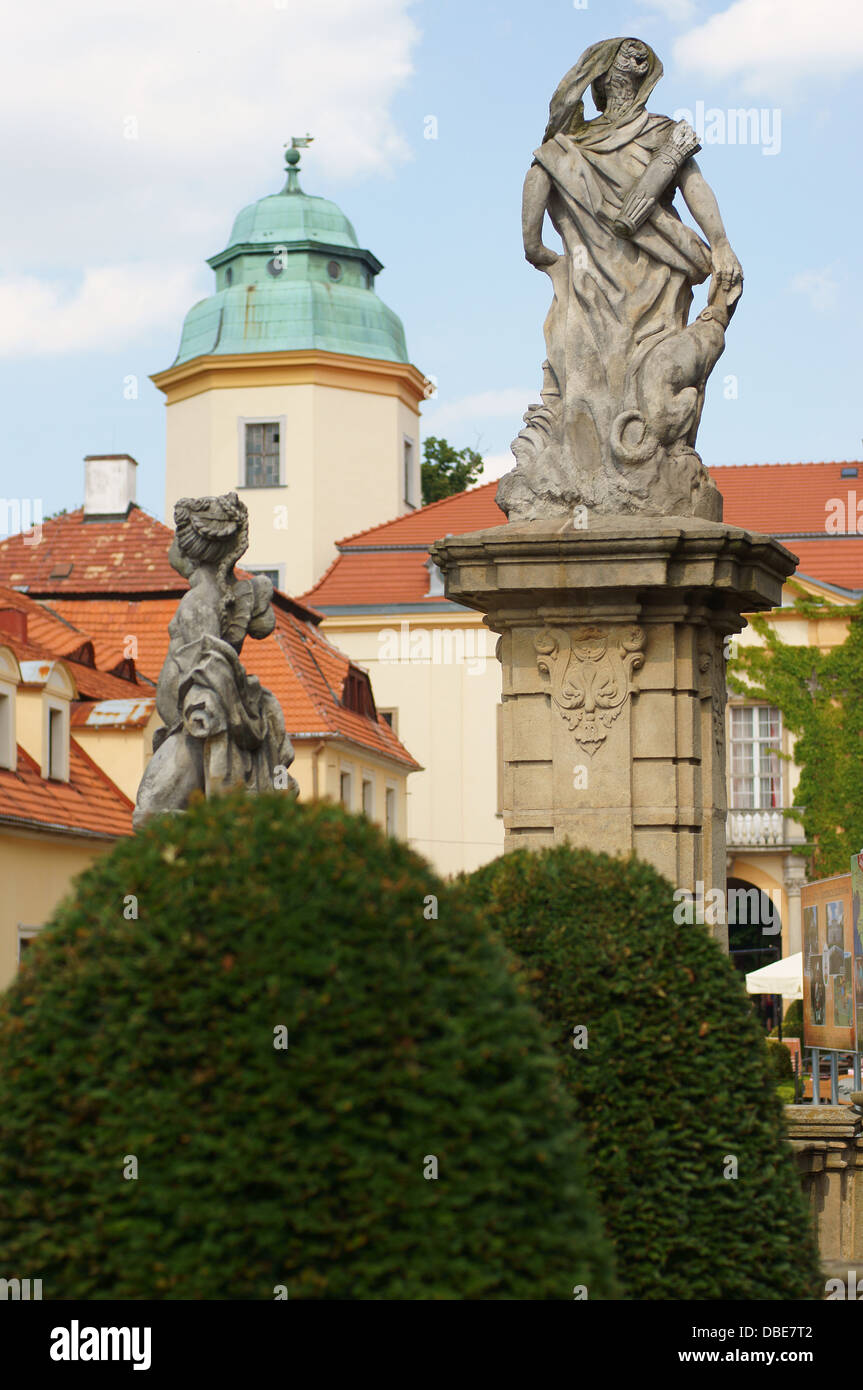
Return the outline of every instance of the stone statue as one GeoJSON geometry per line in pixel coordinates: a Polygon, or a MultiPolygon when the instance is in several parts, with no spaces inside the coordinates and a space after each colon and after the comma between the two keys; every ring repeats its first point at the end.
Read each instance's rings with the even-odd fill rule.
{"type": "Polygon", "coordinates": [[[527,408],[524,427],[512,445],[517,467],[501,480],[497,501],[512,522],[572,515],[581,507],[585,518],[606,514],[690,515],[721,521],[722,502],[694,448],[707,378],[724,348],[725,331],[742,290],[742,269],[728,242],[716,201],[692,155],[701,147],[688,124],[647,112],[645,103],[663,72],[658,56],[641,40],[616,38],[592,45],[563,79],[551,99],[548,127],[524,183],[523,232],[526,260],[549,275],[555,296],[545,324],[546,351],[540,402],[527,408]],[[693,288],[711,276],[707,308],[688,325],[693,288]],[[546,211],[564,244],[562,256],[542,245],[542,228],[546,211]],[[708,242],[681,221],[672,203],[677,189],[708,242]],[[586,121],[582,99],[589,85],[600,116],[586,121]]]}
{"type": "Polygon", "coordinates": [[[241,785],[251,792],[279,789],[296,796],[297,784],[287,771],[295,754],[276,698],[246,673],[238,657],[247,635],[261,640],[274,630],[275,618],[270,601],[274,587],[264,575],[239,580],[232,571],[248,545],[248,512],[234,492],[223,496],[177,501],[174,511],[176,533],[169,552],[170,564],[191,583],[169,625],[170,645],[158,682],[156,708],[165,725],[153,737],[154,754],[141,780],[133,822],[137,829],[158,813],[184,811],[193,792],[201,791],[208,797],[241,785]]]}

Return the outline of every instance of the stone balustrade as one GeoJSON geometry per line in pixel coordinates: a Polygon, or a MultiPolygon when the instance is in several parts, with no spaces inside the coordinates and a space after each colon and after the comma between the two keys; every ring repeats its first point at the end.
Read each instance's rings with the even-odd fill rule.
{"type": "Polygon", "coordinates": [[[727,825],[727,842],[729,847],[757,846],[766,847],[803,843],[804,838],[802,825],[787,818],[782,810],[739,810],[733,809],[728,812],[727,825]]]}
{"type": "Polygon", "coordinates": [[[804,1191],[816,1226],[820,1253],[826,1278],[838,1278],[847,1281],[849,1270],[854,1270],[863,1278],[863,1114],[844,1105],[788,1105],[786,1109],[787,1131],[804,1191]]]}

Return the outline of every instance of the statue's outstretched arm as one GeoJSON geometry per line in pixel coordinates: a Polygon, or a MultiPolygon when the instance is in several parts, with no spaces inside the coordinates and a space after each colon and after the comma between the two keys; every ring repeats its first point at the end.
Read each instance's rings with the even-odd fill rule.
{"type": "Polygon", "coordinates": [[[712,252],[713,268],[719,288],[727,292],[742,285],[743,279],[742,267],[730,247],[714,193],[704,178],[694,158],[689,158],[681,168],[678,177],[678,185],[687,207],[706,237],[712,252]]]}
{"type": "Polygon", "coordinates": [[[540,165],[534,163],[528,171],[524,183],[522,207],[522,224],[525,258],[539,270],[554,265],[560,258],[558,254],[543,245],[542,236],[544,218],[551,189],[551,178],[540,165]]]}

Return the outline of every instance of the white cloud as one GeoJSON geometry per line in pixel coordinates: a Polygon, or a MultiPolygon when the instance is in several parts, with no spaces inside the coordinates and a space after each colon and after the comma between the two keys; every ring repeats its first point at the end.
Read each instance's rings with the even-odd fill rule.
{"type": "Polygon", "coordinates": [[[200,295],[196,286],[197,272],[148,263],[87,269],[78,285],[70,290],[65,283],[28,276],[0,279],[0,357],[17,357],[105,349],[123,345],[150,329],[180,324],[186,311],[200,295]]]}
{"type": "Polygon", "coordinates": [[[674,58],[681,68],[700,71],[715,77],[741,76],[749,91],[768,87],[774,91],[789,91],[797,79],[828,73],[834,77],[863,67],[863,7],[858,0],[811,0],[739,0],[679,38],[674,45],[674,58]]]}
{"type": "Polygon", "coordinates": [[[799,273],[792,278],[789,288],[794,293],[799,293],[808,299],[810,307],[817,313],[827,313],[838,305],[839,284],[833,273],[833,267],[828,266],[799,273]]]}
{"type": "Polygon", "coordinates": [[[515,467],[515,460],[512,454],[508,453],[488,455],[484,457],[479,483],[484,484],[500,478],[515,467]]]}
{"type": "Polygon", "coordinates": [[[529,388],[507,388],[499,390],[492,390],[458,398],[450,402],[444,401],[432,414],[430,409],[423,414],[428,421],[426,433],[433,433],[442,425],[462,424],[477,420],[487,420],[511,416],[516,423],[512,433],[516,433],[528,404],[539,398],[535,389],[532,393],[529,388]]]}
{"type": "Polygon", "coordinates": [[[39,268],[50,258],[54,268],[109,263],[176,251],[199,258],[221,248],[232,211],[282,184],[283,143],[310,130],[316,141],[303,159],[309,191],[324,192],[331,181],[391,172],[411,152],[391,113],[392,100],[409,79],[418,33],[410,0],[198,0],[75,0],[46,0],[7,7],[0,50],[0,123],[7,133],[4,149],[4,216],[0,238],[0,263],[39,268]]]}

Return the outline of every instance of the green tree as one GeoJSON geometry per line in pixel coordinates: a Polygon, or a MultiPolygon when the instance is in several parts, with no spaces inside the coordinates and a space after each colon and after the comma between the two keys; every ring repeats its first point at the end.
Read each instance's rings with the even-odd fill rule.
{"type": "Polygon", "coordinates": [[[673,920],[673,886],[636,857],[624,860],[565,845],[539,851],[516,850],[456,881],[458,887],[522,962],[524,979],[542,1016],[586,1138],[592,1186],[599,1196],[625,1300],[791,1300],[817,1298],[823,1289],[811,1224],[806,1211],[763,1038],[739,974],[703,926],[679,926],[673,920]]]}
{"type": "Polygon", "coordinates": [[[225,1300],[313,1300],[571,1300],[577,1284],[593,1299],[614,1296],[609,1248],[585,1180],[582,1144],[539,1019],[500,944],[422,859],[369,822],[327,802],[301,806],[282,796],[241,794],[198,803],[182,816],[162,816],[92,866],[31,949],[18,979],[0,1001],[0,1271],[43,1277],[46,1298],[225,1300]]]}
{"type": "Polygon", "coordinates": [[[763,700],[780,709],[786,728],[796,736],[794,761],[801,771],[791,814],[803,826],[809,848],[809,872],[817,878],[848,872],[849,858],[863,846],[863,675],[863,603],[849,607],[811,596],[796,586],[797,601],[790,611],[808,619],[848,619],[850,629],[844,642],[823,652],[817,645],[797,646],[783,642],[764,615],[750,617],[750,624],[763,640],[763,646],[742,648],[728,665],[728,687],[752,698],[763,700]]]}
{"type": "Polygon", "coordinates": [[[465,490],[477,481],[481,472],[483,461],[481,453],[468,447],[457,450],[445,439],[429,436],[424,440],[421,473],[423,506],[465,490]]]}

